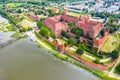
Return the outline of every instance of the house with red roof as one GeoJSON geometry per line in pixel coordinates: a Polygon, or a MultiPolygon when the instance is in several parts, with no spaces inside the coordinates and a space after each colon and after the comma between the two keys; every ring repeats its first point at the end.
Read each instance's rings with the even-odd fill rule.
{"type": "Polygon", "coordinates": [[[28,17],[33,20],[38,21],[41,19],[36,15],[31,14],[27,14],[28,17]]]}
{"type": "Polygon", "coordinates": [[[53,16],[55,17],[50,17],[46,18],[43,22],[45,25],[46,26],[51,29],[52,32],[58,36],[60,36],[63,29],[64,30],[69,32],[67,33],[73,37],[75,37],[75,35],[70,33],[69,34],[70,27],[69,29],[66,23],[69,22],[71,22],[75,23],[75,27],[77,27],[83,30],[84,35],[85,37],[88,33],[89,35],[89,37],[93,39],[90,41],[94,43],[92,45],[88,44],[89,39],[85,38],[84,37],[80,38],[80,41],[88,45],[89,46],[97,47],[99,49],[102,47],[105,42],[109,37],[109,31],[105,33],[103,37],[101,38],[97,38],[97,37],[100,33],[103,28],[103,26],[101,22],[99,22],[91,20],[91,17],[89,16],[85,16],[75,17],[63,14],[64,15],[53,16]]]}
{"type": "Polygon", "coordinates": [[[103,27],[102,23],[95,21],[90,20],[90,16],[80,16],[79,20],[80,21],[76,22],[76,26],[83,30],[84,34],[84,36],[88,34],[89,34],[89,37],[93,39],[94,38],[98,36],[103,27]]]}
{"type": "Polygon", "coordinates": [[[73,22],[74,23],[78,22],[78,18],[73,16],[67,15],[62,15],[62,20],[66,22],[73,22]]]}
{"type": "Polygon", "coordinates": [[[48,27],[52,29],[50,30],[54,31],[52,32],[58,35],[60,35],[60,32],[63,30],[67,31],[66,30],[68,29],[66,23],[64,22],[71,22],[75,23],[75,26],[78,27],[83,30],[84,34],[84,36],[88,34],[89,34],[89,37],[93,39],[94,38],[98,36],[103,27],[102,23],[95,21],[90,20],[90,16],[81,16],[78,18],[79,17],[75,17],[68,15],[57,15],[59,16],[49,17],[44,20],[44,24],[48,27]],[[63,22],[60,22],[61,19],[63,22]]]}
{"type": "Polygon", "coordinates": [[[62,15],[58,15],[60,16],[49,17],[47,18],[43,21],[44,25],[51,29],[51,31],[55,34],[57,35],[55,36],[60,36],[62,31],[63,30],[67,31],[68,29],[68,27],[66,23],[64,22],[60,22],[61,18],[62,15]]]}

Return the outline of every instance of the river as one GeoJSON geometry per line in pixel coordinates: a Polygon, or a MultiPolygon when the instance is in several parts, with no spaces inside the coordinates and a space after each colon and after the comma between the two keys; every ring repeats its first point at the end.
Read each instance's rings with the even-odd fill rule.
{"type": "MultiPolygon", "coordinates": [[[[30,41],[30,39],[29,38],[23,39],[22,39],[15,42],[5,47],[0,49],[0,80],[100,80],[92,74],[92,73],[85,70],[75,65],[56,58],[50,54],[46,50],[39,48],[35,42],[30,41]]],[[[0,38],[3,39],[10,36],[12,34],[10,33],[6,33],[0,32],[0,38]]]]}
{"type": "MultiPolygon", "coordinates": [[[[0,50],[0,77],[4,79],[3,80],[99,80],[89,72],[85,70],[70,63],[62,61],[63,60],[58,59],[51,55],[45,50],[38,47],[37,46],[34,42],[32,42],[28,39],[22,39],[24,40],[20,40],[8,46],[1,49],[0,50]]],[[[3,79],[0,79],[1,80],[3,79]]]]}

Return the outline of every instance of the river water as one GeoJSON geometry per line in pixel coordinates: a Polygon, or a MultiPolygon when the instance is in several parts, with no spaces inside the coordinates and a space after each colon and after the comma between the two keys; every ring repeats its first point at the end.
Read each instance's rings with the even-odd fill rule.
{"type": "MultiPolygon", "coordinates": [[[[28,39],[23,39],[25,40],[20,40],[8,46],[1,49],[0,50],[0,77],[4,79],[3,80],[99,80],[89,72],[78,67],[70,63],[62,61],[63,60],[58,59],[51,55],[45,50],[38,47],[37,46],[34,42],[32,42],[28,39]]],[[[1,80],[3,79],[0,79],[1,80]]]]}
{"type": "MultiPolygon", "coordinates": [[[[68,62],[66,62],[56,58],[48,53],[47,51],[38,47],[36,43],[32,42],[31,42],[29,38],[25,38],[27,39],[22,39],[11,44],[5,47],[0,49],[0,80],[100,80],[91,73],[75,65],[68,62]]],[[[0,32],[0,38],[2,38],[2,39],[10,36],[12,34],[10,33],[4,33],[0,32]]]]}

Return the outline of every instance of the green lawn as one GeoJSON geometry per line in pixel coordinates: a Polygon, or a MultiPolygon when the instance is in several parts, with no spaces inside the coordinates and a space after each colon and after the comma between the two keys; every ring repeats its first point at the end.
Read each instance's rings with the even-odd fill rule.
{"type": "Polygon", "coordinates": [[[4,31],[2,32],[14,31],[15,30],[13,25],[8,23],[3,23],[5,22],[1,23],[0,24],[0,30],[4,31]]]}
{"type": "Polygon", "coordinates": [[[61,43],[66,44],[67,44],[67,41],[63,39],[60,38],[58,39],[61,43]]]}
{"type": "Polygon", "coordinates": [[[74,54],[77,52],[68,48],[67,51],[69,51],[73,53],[74,54]]]}
{"type": "Polygon", "coordinates": [[[38,33],[35,32],[36,37],[41,40],[44,44],[51,48],[51,49],[56,50],[56,47],[47,41],[41,38],[38,34],[38,33]]]}
{"type": "Polygon", "coordinates": [[[90,58],[85,56],[86,55],[82,55],[81,57],[82,59],[87,61],[90,62],[94,62],[94,60],[90,58]]]}
{"type": "Polygon", "coordinates": [[[7,6],[11,8],[15,8],[20,6],[22,4],[18,3],[8,3],[7,6]]]}
{"type": "Polygon", "coordinates": [[[26,38],[28,36],[26,35],[21,34],[23,33],[17,32],[12,35],[10,36],[13,38],[26,38]]]}
{"type": "Polygon", "coordinates": [[[20,14],[20,16],[29,21],[34,22],[35,22],[35,21],[31,19],[24,15],[24,13],[20,14]]]}
{"type": "Polygon", "coordinates": [[[116,49],[118,49],[119,45],[118,40],[116,34],[111,34],[110,36],[101,49],[102,51],[106,52],[110,52],[116,49]]]}
{"type": "Polygon", "coordinates": [[[120,39],[120,32],[118,32],[118,35],[120,39]]]}
{"type": "Polygon", "coordinates": [[[70,12],[69,14],[73,16],[78,17],[80,16],[80,13],[70,12]]]}
{"type": "Polygon", "coordinates": [[[105,64],[109,64],[113,62],[114,62],[114,60],[110,60],[103,63],[105,64]]]}

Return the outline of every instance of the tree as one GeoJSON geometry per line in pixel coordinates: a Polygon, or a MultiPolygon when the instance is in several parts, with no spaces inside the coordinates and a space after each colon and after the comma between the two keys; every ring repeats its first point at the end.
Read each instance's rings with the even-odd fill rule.
{"type": "Polygon", "coordinates": [[[22,13],[21,9],[18,9],[17,13],[22,13]]]}
{"type": "Polygon", "coordinates": [[[51,34],[51,37],[54,39],[56,39],[56,35],[55,34],[51,34]]]}
{"type": "Polygon", "coordinates": [[[50,30],[48,28],[44,27],[42,27],[39,33],[44,37],[48,38],[50,35],[50,30]]]}
{"type": "Polygon", "coordinates": [[[48,12],[50,17],[51,17],[55,15],[52,11],[52,10],[49,9],[45,12],[48,12]]]}
{"type": "Polygon", "coordinates": [[[115,73],[120,74],[120,63],[116,66],[115,71],[115,73]]]}
{"type": "Polygon", "coordinates": [[[83,55],[84,51],[84,49],[80,47],[76,50],[76,52],[77,54],[82,55],[83,55]]]}
{"type": "Polygon", "coordinates": [[[69,36],[68,36],[66,31],[62,30],[61,35],[66,37],[69,38],[69,36]]]}
{"type": "Polygon", "coordinates": [[[104,27],[101,32],[101,35],[104,36],[104,34],[106,31],[106,29],[104,27]]]}
{"type": "Polygon", "coordinates": [[[114,32],[114,28],[112,27],[110,27],[110,33],[113,33],[114,32]]]}
{"type": "Polygon", "coordinates": [[[82,30],[78,29],[75,31],[76,36],[77,35],[83,36],[81,35],[83,34],[82,30]]]}
{"type": "Polygon", "coordinates": [[[74,26],[70,31],[70,32],[75,33],[76,29],[74,26]]]}
{"type": "Polygon", "coordinates": [[[95,63],[100,64],[100,59],[96,58],[94,62],[95,63]]]}
{"type": "Polygon", "coordinates": [[[115,50],[110,53],[112,58],[113,59],[117,59],[119,56],[119,51],[115,50]]]}
{"type": "Polygon", "coordinates": [[[68,44],[74,45],[73,44],[75,43],[73,38],[69,38],[68,40],[68,44]]]}
{"type": "Polygon", "coordinates": [[[40,21],[37,22],[37,27],[40,29],[43,25],[44,24],[40,21]]]}
{"type": "Polygon", "coordinates": [[[20,32],[26,32],[28,30],[26,28],[22,28],[21,27],[20,32]]]}
{"type": "Polygon", "coordinates": [[[40,15],[40,14],[44,13],[40,10],[36,10],[38,11],[36,13],[40,15]]]}
{"type": "Polygon", "coordinates": [[[74,23],[72,22],[68,22],[68,26],[73,27],[74,25],[74,23]]]}
{"type": "Polygon", "coordinates": [[[79,28],[75,28],[75,27],[71,29],[71,32],[75,34],[77,39],[79,39],[81,35],[82,36],[83,35],[83,31],[79,28]]]}
{"type": "Polygon", "coordinates": [[[90,39],[90,36],[88,32],[87,31],[86,38],[90,39]]]}

